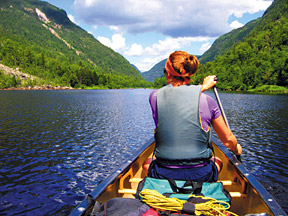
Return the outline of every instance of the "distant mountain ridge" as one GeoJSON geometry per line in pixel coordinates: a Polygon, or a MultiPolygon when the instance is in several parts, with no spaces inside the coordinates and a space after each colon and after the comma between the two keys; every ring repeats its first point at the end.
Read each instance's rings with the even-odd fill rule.
{"type": "Polygon", "coordinates": [[[151,82],[155,82],[153,81],[157,78],[161,78],[164,74],[163,75],[163,70],[165,66],[166,60],[168,59],[165,59],[161,61],[152,67],[149,71],[144,72],[143,71],[141,75],[143,76],[145,80],[151,82]]]}
{"type": "Polygon", "coordinates": [[[221,55],[223,54],[230,49],[233,45],[234,44],[240,42],[253,30],[256,25],[260,22],[261,18],[257,18],[259,19],[253,20],[251,21],[244,26],[240,28],[232,30],[232,31],[221,36],[217,39],[214,42],[210,48],[203,54],[199,60],[201,64],[205,64],[206,62],[213,61],[217,55],[221,55]]]}

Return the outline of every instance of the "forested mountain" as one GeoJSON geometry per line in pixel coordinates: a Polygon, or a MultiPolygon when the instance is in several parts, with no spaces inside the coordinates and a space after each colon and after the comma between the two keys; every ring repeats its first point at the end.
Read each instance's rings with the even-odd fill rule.
{"type": "Polygon", "coordinates": [[[203,54],[199,60],[201,64],[205,64],[206,62],[213,61],[217,55],[222,55],[230,49],[234,44],[242,41],[257,24],[261,19],[260,17],[259,19],[251,21],[244,26],[240,28],[234,30],[221,36],[217,39],[215,41],[211,47],[203,54]]]}
{"type": "Polygon", "coordinates": [[[198,81],[209,74],[216,74],[220,81],[217,87],[228,90],[246,90],[263,86],[262,90],[267,90],[268,85],[275,85],[284,87],[288,87],[288,0],[275,0],[271,6],[266,11],[261,19],[257,20],[257,23],[253,29],[241,42],[234,44],[232,48],[228,50],[225,54],[216,56],[215,61],[205,63],[207,64],[201,66],[196,79],[198,81]]]}
{"type": "MultiPolygon", "coordinates": [[[[0,63],[15,68],[19,68],[22,72],[30,74],[41,78],[42,82],[49,82],[63,85],[80,86],[103,85],[111,87],[129,87],[144,86],[148,85],[137,70],[122,56],[111,49],[103,45],[91,35],[70,21],[65,11],[58,8],[46,2],[35,0],[0,0],[0,63]]],[[[6,87],[3,78],[0,87],[6,87]]],[[[0,73],[0,80],[4,74],[0,73]]]]}
{"type": "Polygon", "coordinates": [[[145,79],[145,80],[151,82],[155,82],[153,81],[157,78],[159,78],[163,76],[163,70],[165,66],[166,60],[168,59],[165,59],[161,61],[154,66],[148,71],[147,72],[143,72],[142,75],[145,79]]]}
{"type": "MultiPolygon", "coordinates": [[[[216,40],[211,48],[200,57],[200,66],[196,76],[192,78],[193,83],[201,83],[204,77],[210,74],[216,74],[219,80],[217,85],[220,89],[227,90],[245,90],[255,89],[259,91],[278,91],[288,92],[288,4],[288,0],[275,0],[265,12],[262,17],[249,23],[243,27],[235,30],[222,36],[216,40]]],[[[160,87],[166,83],[165,78],[158,77],[153,85],[160,87]]]]}

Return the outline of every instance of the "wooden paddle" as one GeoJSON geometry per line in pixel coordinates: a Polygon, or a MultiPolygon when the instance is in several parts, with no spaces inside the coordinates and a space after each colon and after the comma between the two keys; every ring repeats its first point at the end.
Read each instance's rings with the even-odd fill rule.
{"type": "MultiPolygon", "coordinates": [[[[218,103],[220,109],[222,113],[222,115],[226,124],[229,129],[230,129],[230,127],[224,111],[222,104],[220,100],[218,92],[216,87],[214,84],[213,89],[214,93],[218,103]]],[[[241,162],[242,162],[241,157],[240,155],[236,155],[236,158],[241,162]]],[[[217,77],[213,80],[217,81],[218,80],[217,77]]]]}

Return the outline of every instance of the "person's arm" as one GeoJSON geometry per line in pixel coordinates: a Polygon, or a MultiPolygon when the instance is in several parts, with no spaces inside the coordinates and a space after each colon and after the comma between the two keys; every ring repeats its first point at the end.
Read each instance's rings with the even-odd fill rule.
{"type": "Polygon", "coordinates": [[[214,75],[210,75],[206,77],[205,77],[203,82],[201,92],[203,92],[211,88],[215,85],[216,85],[217,81],[215,81],[216,76],[214,75]]]}
{"type": "Polygon", "coordinates": [[[157,114],[157,90],[155,90],[151,92],[149,97],[149,101],[151,108],[152,114],[156,128],[157,126],[158,119],[157,114]]]}
{"type": "Polygon", "coordinates": [[[233,133],[232,132],[227,126],[224,120],[222,115],[221,115],[217,118],[212,120],[212,125],[214,130],[217,134],[223,144],[230,149],[237,155],[241,155],[242,153],[242,148],[240,144],[237,144],[237,140],[233,133]]]}

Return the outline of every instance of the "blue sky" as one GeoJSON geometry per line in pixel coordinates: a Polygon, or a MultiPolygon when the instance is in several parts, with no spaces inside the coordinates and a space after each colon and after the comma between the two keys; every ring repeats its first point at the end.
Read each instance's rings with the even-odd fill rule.
{"type": "Polygon", "coordinates": [[[240,0],[238,1],[226,0],[126,0],[44,0],[66,11],[70,20],[91,34],[102,43],[124,56],[130,63],[136,65],[141,72],[147,71],[160,61],[168,57],[170,53],[176,50],[183,50],[195,55],[202,55],[213,43],[218,37],[236,28],[243,26],[248,22],[262,16],[264,12],[271,4],[273,0],[240,0]]]}

